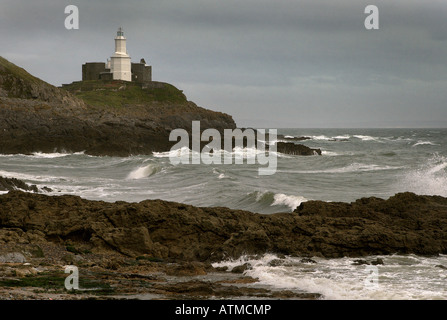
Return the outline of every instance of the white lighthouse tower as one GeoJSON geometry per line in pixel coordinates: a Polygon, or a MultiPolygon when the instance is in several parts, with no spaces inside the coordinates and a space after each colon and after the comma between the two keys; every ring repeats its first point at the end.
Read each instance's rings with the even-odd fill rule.
{"type": "Polygon", "coordinates": [[[124,35],[123,29],[120,27],[115,38],[115,53],[111,56],[110,65],[110,71],[112,74],[114,80],[121,80],[130,81],[132,80],[131,67],[131,57],[127,54],[126,43],[126,39],[124,35]]]}

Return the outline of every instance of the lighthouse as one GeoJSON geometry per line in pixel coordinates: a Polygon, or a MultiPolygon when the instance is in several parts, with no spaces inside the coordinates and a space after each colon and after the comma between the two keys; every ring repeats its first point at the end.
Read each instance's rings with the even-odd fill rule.
{"type": "Polygon", "coordinates": [[[152,67],[146,64],[145,60],[141,59],[139,63],[132,63],[130,57],[127,52],[126,45],[126,39],[122,28],[120,27],[115,38],[115,52],[106,63],[102,62],[87,62],[82,65],[82,81],[99,80],[121,80],[142,83],[152,82],[152,67]]]}
{"type": "Polygon", "coordinates": [[[112,74],[113,80],[117,80],[132,81],[131,62],[131,57],[128,55],[126,47],[126,39],[124,35],[123,29],[120,27],[117,32],[115,39],[115,53],[111,56],[109,69],[112,74]]]}

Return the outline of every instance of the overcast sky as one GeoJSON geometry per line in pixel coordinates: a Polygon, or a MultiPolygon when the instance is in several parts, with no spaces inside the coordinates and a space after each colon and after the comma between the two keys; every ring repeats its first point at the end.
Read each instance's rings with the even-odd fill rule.
{"type": "Polygon", "coordinates": [[[0,55],[54,86],[81,80],[81,65],[86,62],[104,62],[113,54],[116,29],[122,25],[127,39],[127,49],[134,63],[143,58],[153,67],[153,80],[168,82],[183,90],[188,98],[203,107],[231,114],[239,126],[274,128],[287,127],[447,127],[447,0],[397,0],[389,1],[367,0],[324,0],[148,0],[74,0],[70,1],[42,0],[0,0],[0,34],[2,41],[0,55]],[[63,11],[71,3],[79,8],[79,30],[67,30],[63,24],[67,16],[63,11]],[[367,16],[363,11],[371,3],[379,8],[379,30],[367,30],[363,24],[367,16]]]}

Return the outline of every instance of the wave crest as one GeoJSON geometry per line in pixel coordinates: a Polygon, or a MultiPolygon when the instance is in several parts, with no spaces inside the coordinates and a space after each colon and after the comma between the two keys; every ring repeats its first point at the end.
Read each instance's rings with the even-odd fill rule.
{"type": "Polygon", "coordinates": [[[292,211],[302,203],[309,200],[301,196],[293,195],[288,195],[281,193],[276,193],[268,191],[260,192],[262,191],[257,191],[248,194],[248,199],[254,199],[256,203],[271,207],[278,206],[288,207],[292,211]]]}
{"type": "Polygon", "coordinates": [[[153,175],[161,171],[162,167],[158,165],[154,164],[150,164],[148,165],[139,167],[128,174],[127,178],[125,179],[132,180],[136,180],[148,177],[153,175]]]}
{"type": "Polygon", "coordinates": [[[413,145],[413,147],[421,145],[435,145],[433,146],[438,145],[430,141],[423,141],[419,140],[418,142],[413,145]]]}

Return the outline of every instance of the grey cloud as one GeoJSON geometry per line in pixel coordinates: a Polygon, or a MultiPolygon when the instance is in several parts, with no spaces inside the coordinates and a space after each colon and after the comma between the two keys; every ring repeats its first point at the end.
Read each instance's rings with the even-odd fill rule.
{"type": "Polygon", "coordinates": [[[363,25],[366,16],[363,11],[370,1],[288,0],[248,0],[240,1],[190,0],[150,1],[82,0],[67,2],[47,0],[21,1],[3,0],[0,13],[0,35],[8,44],[1,54],[43,79],[55,85],[81,79],[81,63],[88,61],[105,61],[112,53],[114,35],[117,27],[123,26],[128,40],[128,50],[134,61],[144,57],[153,67],[154,79],[173,83],[186,89],[187,96],[206,107],[230,113],[239,122],[254,126],[275,123],[289,127],[292,118],[297,125],[311,125],[326,126],[347,124],[376,126],[403,123],[415,124],[418,120],[439,125],[439,119],[447,119],[447,93],[442,89],[447,83],[447,3],[439,0],[418,1],[414,0],[374,1],[380,11],[380,30],[366,31],[363,25]],[[65,16],[63,10],[67,4],[78,5],[80,12],[80,29],[68,31],[63,26],[65,16]],[[309,115],[307,122],[301,120],[303,114],[309,115]]]}

